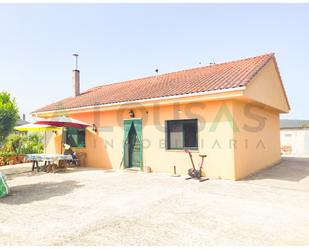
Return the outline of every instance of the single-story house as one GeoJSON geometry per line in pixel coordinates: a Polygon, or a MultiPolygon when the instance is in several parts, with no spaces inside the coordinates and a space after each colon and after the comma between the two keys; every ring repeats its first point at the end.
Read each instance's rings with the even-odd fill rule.
{"type": "Polygon", "coordinates": [[[280,133],[281,137],[281,146],[282,154],[288,155],[309,157],[309,120],[294,120],[282,119],[280,123],[281,123],[281,129],[280,133]]]}
{"type": "MultiPolygon", "coordinates": [[[[63,135],[63,141],[72,145],[76,151],[87,153],[86,165],[109,169],[135,168],[142,169],[146,166],[151,168],[153,172],[172,172],[175,165],[178,173],[186,174],[191,165],[188,155],[183,151],[187,149],[192,151],[195,164],[200,160],[199,154],[207,154],[204,167],[208,177],[213,178],[237,180],[280,161],[280,113],[288,113],[290,109],[288,101],[280,75],[274,54],[272,53],[255,57],[163,74],[111,84],[104,84],[80,93],[79,69],[73,70],[73,96],[67,98],[34,111],[33,116],[43,118],[64,115],[92,124],[87,130],[66,129],[63,135]]],[[[47,153],[61,153],[62,134],[49,133],[47,153]]]]}

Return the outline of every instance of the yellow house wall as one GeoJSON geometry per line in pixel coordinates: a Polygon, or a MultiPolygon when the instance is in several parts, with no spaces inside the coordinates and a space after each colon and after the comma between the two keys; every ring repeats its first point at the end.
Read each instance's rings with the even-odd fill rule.
{"type": "MultiPolygon", "coordinates": [[[[158,172],[172,172],[174,164],[177,166],[177,173],[186,174],[191,165],[188,155],[181,151],[169,150],[165,149],[165,134],[164,129],[166,120],[181,119],[191,119],[198,118],[198,134],[199,150],[193,154],[193,159],[197,167],[200,160],[198,154],[206,154],[205,167],[207,176],[214,178],[234,179],[234,156],[233,149],[229,149],[229,141],[233,136],[233,131],[224,115],[219,121],[217,129],[211,132],[211,127],[215,121],[217,115],[220,111],[221,106],[224,105],[232,112],[232,106],[230,101],[226,102],[207,102],[189,105],[188,106],[182,105],[173,108],[169,107],[162,107],[156,111],[160,114],[157,121],[153,120],[158,114],[150,115],[149,120],[145,124],[143,131],[144,138],[151,142],[150,146],[144,150],[144,165],[149,166],[158,172]],[[178,109],[184,111],[181,113],[177,113],[178,109]],[[158,130],[160,128],[163,130],[158,130]]],[[[153,108],[150,112],[156,112],[153,108]]]]}
{"type": "MultiPolygon", "coordinates": [[[[177,168],[177,173],[186,174],[191,165],[188,155],[181,151],[165,149],[165,120],[198,118],[198,134],[199,150],[193,152],[193,158],[197,166],[200,159],[198,154],[208,154],[204,164],[207,177],[227,179],[240,179],[280,160],[280,144],[279,111],[240,101],[230,100],[228,101],[215,101],[168,105],[163,106],[141,107],[133,109],[136,118],[142,118],[142,133],[144,146],[143,151],[143,165],[151,167],[154,172],[165,172],[172,173],[174,164],[177,168]],[[258,125],[257,116],[266,121],[263,129],[253,132],[244,127],[254,128],[258,125]],[[250,113],[244,109],[249,105],[251,106],[250,113]],[[233,127],[233,119],[236,125],[233,127]]],[[[86,166],[97,167],[108,169],[118,169],[122,167],[123,145],[124,132],[123,127],[124,119],[128,119],[130,109],[118,109],[118,110],[77,113],[69,115],[72,117],[91,124],[95,123],[98,129],[96,134],[88,127],[86,134],[86,148],[74,148],[74,150],[86,152],[86,166]]],[[[60,153],[61,131],[56,135],[50,132],[47,142],[47,153],[60,153]]]]}
{"type": "MultiPolygon", "coordinates": [[[[186,174],[191,165],[188,155],[182,151],[170,150],[165,149],[165,120],[198,118],[198,134],[199,150],[193,152],[193,159],[197,166],[200,159],[198,154],[208,154],[204,165],[208,178],[239,179],[251,174],[280,160],[280,143],[279,112],[270,109],[240,101],[216,101],[186,104],[178,104],[163,106],[142,107],[133,109],[136,118],[142,118],[142,131],[144,147],[143,152],[143,165],[151,167],[154,172],[163,172],[172,173],[174,164],[177,168],[177,173],[186,174]],[[256,115],[265,119],[265,127],[254,133],[244,127],[257,127],[256,115]],[[247,105],[252,105],[249,115],[245,109],[247,105]],[[236,124],[233,128],[233,119],[236,124]]],[[[123,128],[124,119],[128,119],[128,113],[131,109],[118,109],[104,112],[100,111],[88,113],[71,114],[70,116],[91,124],[95,123],[98,129],[96,134],[88,127],[86,134],[86,148],[74,148],[74,150],[86,152],[86,166],[108,169],[118,169],[122,167],[123,144],[124,133],[123,128]]],[[[56,135],[50,132],[47,138],[47,153],[60,153],[61,131],[56,135]]]]}
{"type": "MultiPolygon", "coordinates": [[[[191,165],[188,155],[181,151],[169,150],[165,149],[165,121],[179,119],[198,119],[198,134],[199,150],[192,153],[196,166],[200,160],[198,154],[206,154],[205,167],[207,176],[212,178],[239,179],[251,174],[277,162],[280,160],[280,141],[279,112],[289,112],[289,106],[274,60],[271,60],[253,79],[243,92],[231,93],[223,93],[207,96],[206,100],[204,96],[198,96],[176,100],[148,103],[139,103],[129,106],[114,107],[92,111],[86,110],[67,113],[71,117],[91,124],[95,123],[98,129],[96,134],[88,127],[86,134],[86,148],[75,148],[76,151],[87,152],[86,165],[108,169],[118,169],[122,167],[123,151],[123,138],[124,134],[123,125],[124,119],[128,119],[130,110],[135,111],[135,118],[142,118],[142,134],[144,142],[143,155],[143,165],[151,167],[154,172],[167,172],[172,173],[175,164],[178,173],[186,174],[191,165]],[[244,127],[255,127],[258,123],[257,118],[264,117],[265,125],[262,129],[253,132],[244,127]],[[248,115],[247,105],[254,106],[248,115]],[[223,100],[229,94],[230,100],[223,100]],[[233,120],[237,126],[231,126],[233,120]]],[[[61,130],[56,134],[48,131],[46,153],[61,153],[61,130]]]]}
{"type": "MultiPolygon", "coordinates": [[[[212,101],[207,102],[166,105],[164,106],[141,107],[133,109],[135,113],[135,118],[141,118],[143,127],[142,131],[144,147],[143,150],[143,165],[151,167],[154,172],[163,172],[172,173],[174,164],[177,168],[177,173],[186,174],[191,165],[188,155],[182,151],[166,150],[165,145],[165,121],[179,119],[198,119],[198,134],[199,150],[193,152],[193,158],[197,167],[200,160],[198,154],[208,154],[204,164],[207,176],[212,178],[235,179],[234,158],[234,150],[230,145],[230,141],[233,140],[233,129],[231,121],[226,114],[227,111],[232,115],[233,109],[232,101],[212,101]],[[224,109],[223,114],[216,119],[217,114],[222,112],[222,108],[224,109]],[[213,124],[218,123],[214,130],[213,124]]],[[[88,113],[81,113],[71,114],[70,117],[81,120],[90,124],[95,123],[99,131],[95,133],[91,131],[91,128],[87,128],[86,139],[86,148],[80,149],[75,148],[76,151],[83,151],[87,153],[87,157],[86,162],[87,166],[104,168],[105,169],[119,169],[121,166],[123,151],[123,139],[124,135],[123,126],[123,120],[129,118],[128,113],[130,109],[119,109],[104,112],[100,111],[88,113]]],[[[61,134],[56,135],[52,135],[47,147],[48,153],[54,153],[56,144],[60,144],[61,134]]],[[[56,146],[59,153],[61,148],[56,146]]]]}
{"type": "Polygon", "coordinates": [[[233,101],[233,112],[239,131],[234,133],[235,143],[235,179],[240,179],[264,168],[275,164],[281,159],[280,150],[280,121],[278,112],[264,107],[238,101],[233,101]],[[248,114],[248,106],[250,106],[250,110],[248,114]]]}
{"type": "Polygon", "coordinates": [[[244,92],[244,96],[246,97],[277,109],[283,112],[289,112],[290,107],[286,96],[285,91],[280,78],[274,59],[271,59],[251,81],[246,88],[244,92]]]}

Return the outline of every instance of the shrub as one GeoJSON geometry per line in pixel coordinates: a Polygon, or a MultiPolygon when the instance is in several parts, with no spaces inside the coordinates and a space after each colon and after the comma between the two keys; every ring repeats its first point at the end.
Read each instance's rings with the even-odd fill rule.
{"type": "Polygon", "coordinates": [[[27,135],[23,138],[19,152],[23,154],[32,154],[43,153],[44,149],[44,145],[42,141],[43,140],[43,136],[37,133],[35,133],[27,135]]]}
{"type": "Polygon", "coordinates": [[[0,147],[5,141],[5,140],[9,134],[13,131],[15,125],[18,119],[18,108],[16,104],[15,99],[12,99],[9,93],[4,92],[0,92],[0,147]]]}
{"type": "Polygon", "coordinates": [[[43,136],[37,133],[33,133],[31,134],[26,135],[18,134],[12,134],[8,136],[0,150],[0,166],[5,165],[9,163],[11,158],[14,157],[21,156],[27,154],[32,154],[43,153],[44,149],[44,145],[42,141],[43,140],[43,136]]]}

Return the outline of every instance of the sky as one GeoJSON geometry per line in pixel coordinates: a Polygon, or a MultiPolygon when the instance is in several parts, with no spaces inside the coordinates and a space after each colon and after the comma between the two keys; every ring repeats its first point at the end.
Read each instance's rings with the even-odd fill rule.
{"type": "Polygon", "coordinates": [[[309,89],[309,4],[167,4],[0,4],[0,91],[8,91],[16,99],[21,114],[25,113],[29,121],[31,111],[72,95],[71,71],[74,64],[72,53],[79,53],[79,68],[81,72],[81,90],[104,84],[153,75],[158,67],[160,74],[199,66],[200,61],[205,66],[213,61],[217,63],[254,56],[270,52],[275,53],[281,75],[292,109],[290,113],[282,115],[282,118],[309,119],[308,97],[309,89]]]}

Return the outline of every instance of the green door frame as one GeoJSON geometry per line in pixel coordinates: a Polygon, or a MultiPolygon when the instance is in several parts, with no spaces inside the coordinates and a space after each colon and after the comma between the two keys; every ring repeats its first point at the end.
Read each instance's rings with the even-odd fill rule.
{"type": "Polygon", "coordinates": [[[130,166],[126,163],[129,162],[128,157],[127,159],[128,155],[127,151],[126,144],[128,141],[129,137],[129,133],[132,125],[134,125],[140,145],[140,149],[139,158],[140,163],[139,168],[142,169],[143,165],[142,151],[143,146],[142,139],[142,119],[138,118],[133,118],[135,119],[125,119],[124,122],[124,132],[123,151],[123,159],[124,167],[127,168],[130,166]]]}

